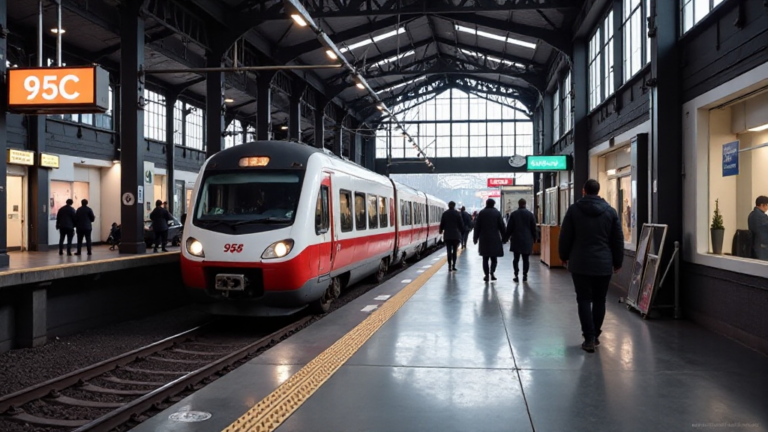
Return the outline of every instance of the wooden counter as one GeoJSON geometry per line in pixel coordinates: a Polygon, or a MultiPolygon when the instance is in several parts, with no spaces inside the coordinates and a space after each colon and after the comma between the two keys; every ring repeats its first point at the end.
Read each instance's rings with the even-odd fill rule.
{"type": "Polygon", "coordinates": [[[541,231],[541,262],[549,266],[550,268],[555,267],[563,267],[562,261],[560,259],[558,250],[559,242],[560,227],[555,225],[540,225],[541,231]]]}

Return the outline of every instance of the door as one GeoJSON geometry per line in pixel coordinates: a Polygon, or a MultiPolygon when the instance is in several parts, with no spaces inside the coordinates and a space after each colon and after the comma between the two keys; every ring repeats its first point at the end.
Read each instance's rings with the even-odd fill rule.
{"type": "Polygon", "coordinates": [[[330,173],[324,173],[320,188],[318,192],[317,198],[315,220],[315,231],[318,236],[319,245],[318,262],[318,275],[325,275],[330,273],[332,268],[335,256],[337,252],[337,234],[334,224],[332,200],[331,201],[332,182],[330,173]]]}
{"type": "Polygon", "coordinates": [[[7,248],[17,250],[22,248],[23,240],[24,215],[23,196],[23,177],[17,176],[7,176],[7,188],[8,192],[7,197],[7,248]]]}

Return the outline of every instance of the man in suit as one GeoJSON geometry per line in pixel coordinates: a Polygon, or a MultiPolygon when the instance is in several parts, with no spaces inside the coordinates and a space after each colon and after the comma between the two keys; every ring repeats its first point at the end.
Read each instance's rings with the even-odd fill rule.
{"type": "Polygon", "coordinates": [[[764,196],[757,197],[755,207],[748,217],[748,228],[752,235],[752,257],[761,260],[768,260],[768,215],[765,214],[768,209],[768,197],[764,196]]]}
{"type": "Polygon", "coordinates": [[[486,208],[480,211],[476,219],[474,229],[474,243],[479,245],[479,253],[483,258],[484,281],[488,282],[490,274],[490,279],[496,281],[495,270],[497,266],[497,258],[503,256],[503,242],[505,234],[505,226],[502,215],[495,207],[495,201],[489,198],[486,202],[486,208]]]}
{"type": "Polygon", "coordinates": [[[536,226],[533,214],[526,207],[526,199],[520,199],[518,203],[519,208],[509,215],[506,230],[506,239],[511,240],[510,250],[513,254],[514,282],[519,282],[519,262],[521,255],[523,262],[523,281],[527,281],[527,276],[529,269],[529,257],[533,251],[533,246],[536,236],[536,226]]]}
{"type": "Polygon", "coordinates": [[[77,251],[74,255],[80,256],[84,236],[86,241],[87,255],[92,255],[92,243],[91,238],[92,228],[92,224],[95,220],[95,216],[92,210],[88,206],[88,200],[84,199],[81,202],[81,207],[77,209],[75,217],[75,226],[77,230],[77,251]]]}
{"type": "Polygon", "coordinates": [[[60,231],[59,251],[59,255],[63,255],[63,243],[66,236],[67,241],[67,255],[71,257],[71,247],[74,234],[76,211],[72,206],[73,202],[72,198],[66,200],[66,205],[60,208],[57,213],[56,224],[56,229],[60,231]]]}
{"type": "Polygon", "coordinates": [[[457,272],[456,265],[458,246],[462,240],[463,228],[464,224],[461,215],[455,208],[455,202],[451,201],[449,204],[449,209],[442,214],[439,232],[443,235],[443,239],[446,245],[447,251],[447,259],[449,267],[449,271],[457,272]]]}

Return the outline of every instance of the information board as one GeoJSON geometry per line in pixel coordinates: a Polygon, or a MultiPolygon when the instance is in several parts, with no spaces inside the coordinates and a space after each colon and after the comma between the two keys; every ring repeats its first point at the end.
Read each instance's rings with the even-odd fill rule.
{"type": "Polygon", "coordinates": [[[18,113],[37,114],[95,113],[105,113],[109,108],[109,80],[108,73],[103,69],[97,66],[87,66],[85,67],[38,68],[14,68],[8,69],[8,77],[9,111],[18,113]]]}
{"type": "Polygon", "coordinates": [[[572,158],[568,155],[559,155],[555,156],[526,156],[526,170],[529,171],[543,172],[552,171],[566,171],[571,169],[572,165],[572,158]]]}

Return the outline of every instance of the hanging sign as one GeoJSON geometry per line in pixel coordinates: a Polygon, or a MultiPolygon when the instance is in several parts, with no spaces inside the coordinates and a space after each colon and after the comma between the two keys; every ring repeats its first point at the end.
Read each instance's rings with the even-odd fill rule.
{"type": "Polygon", "coordinates": [[[19,150],[11,149],[7,149],[7,163],[11,164],[33,166],[35,161],[34,152],[23,151],[19,150]]]}
{"type": "Polygon", "coordinates": [[[512,178],[488,178],[487,181],[487,185],[490,189],[492,187],[505,186],[510,186],[514,185],[514,179],[512,178]]]}
{"type": "Polygon", "coordinates": [[[723,177],[737,175],[739,174],[739,141],[734,141],[723,145],[722,153],[723,159],[723,177]]]}
{"type": "Polygon", "coordinates": [[[566,171],[571,169],[572,164],[570,155],[559,155],[555,156],[526,156],[526,171],[566,171]]]}
{"type": "Polygon", "coordinates": [[[109,79],[108,72],[97,66],[88,66],[84,67],[38,68],[16,68],[8,69],[8,93],[9,111],[13,112],[31,114],[101,113],[105,113],[109,108],[109,79]]]}
{"type": "Polygon", "coordinates": [[[39,164],[41,167],[52,168],[59,168],[60,162],[59,156],[50,154],[40,153],[39,158],[39,164]]]}

